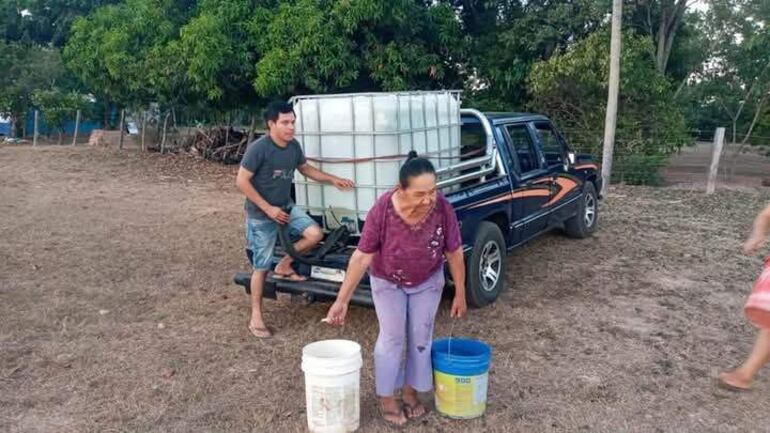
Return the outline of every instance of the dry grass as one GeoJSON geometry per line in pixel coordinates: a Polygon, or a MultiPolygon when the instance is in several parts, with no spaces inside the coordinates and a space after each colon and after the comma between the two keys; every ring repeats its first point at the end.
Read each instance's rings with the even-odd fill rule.
{"type": "MultiPolygon", "coordinates": [[[[183,158],[95,149],[0,147],[0,432],[171,432],[212,431],[294,432],[305,430],[303,378],[299,367],[301,347],[311,341],[341,336],[360,342],[366,350],[362,387],[362,430],[366,432],[390,431],[377,418],[371,373],[371,351],[377,330],[373,311],[354,307],[347,328],[338,331],[318,324],[326,305],[301,306],[284,301],[267,302],[267,317],[280,333],[270,342],[255,341],[246,331],[247,297],[229,281],[233,272],[247,268],[242,249],[242,201],[232,185],[234,169],[183,158]]],[[[509,260],[509,290],[491,307],[473,311],[454,333],[480,338],[494,346],[488,415],[475,421],[452,421],[432,414],[408,431],[589,431],[593,432],[766,431],[770,421],[770,384],[764,371],[754,393],[736,395],[714,387],[715,371],[739,362],[751,346],[753,331],[741,316],[740,307],[759,268],[760,260],[737,253],[754,214],[770,197],[767,191],[747,189],[725,192],[710,197],[685,189],[616,188],[604,204],[600,231],[592,241],[573,241],[553,233],[517,251],[509,260]]],[[[451,325],[443,305],[438,321],[436,335],[447,335],[451,325]]]]}

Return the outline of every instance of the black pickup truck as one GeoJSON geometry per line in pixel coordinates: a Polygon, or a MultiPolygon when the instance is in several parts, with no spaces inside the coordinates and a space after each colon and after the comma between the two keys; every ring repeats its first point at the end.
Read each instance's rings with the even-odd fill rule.
{"type": "MultiPolygon", "coordinates": [[[[461,143],[465,152],[482,149],[491,163],[481,176],[465,175],[473,161],[463,162],[456,168],[454,178],[439,181],[439,187],[452,185],[443,192],[455,208],[461,227],[467,270],[467,300],[472,307],[481,307],[496,300],[504,286],[506,270],[506,253],[545,232],[560,228],[571,238],[587,238],[597,229],[601,179],[598,165],[590,155],[575,154],[551,121],[544,115],[521,113],[482,113],[473,109],[462,109],[461,114],[461,143]]],[[[308,302],[333,299],[338,291],[350,256],[355,249],[357,238],[343,233],[329,233],[324,243],[304,257],[295,256],[297,272],[310,278],[305,282],[292,282],[268,278],[264,293],[265,297],[275,298],[278,291],[300,296],[308,302]]],[[[361,305],[373,305],[367,279],[365,277],[351,301],[361,305]]],[[[238,272],[233,280],[250,292],[250,273],[238,272]]],[[[283,247],[277,247],[274,264],[287,252],[283,247]]],[[[281,244],[286,246],[287,240],[284,232],[281,244]]]]}

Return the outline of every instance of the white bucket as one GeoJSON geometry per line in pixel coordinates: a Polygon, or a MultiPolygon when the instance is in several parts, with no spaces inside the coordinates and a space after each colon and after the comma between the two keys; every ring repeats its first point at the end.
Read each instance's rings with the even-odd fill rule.
{"type": "Polygon", "coordinates": [[[358,429],[360,417],[360,370],[362,366],[361,348],[359,344],[346,340],[324,340],[307,345],[303,348],[302,369],[305,374],[307,416],[309,430],[314,433],[339,433],[352,432],[358,429]]]}

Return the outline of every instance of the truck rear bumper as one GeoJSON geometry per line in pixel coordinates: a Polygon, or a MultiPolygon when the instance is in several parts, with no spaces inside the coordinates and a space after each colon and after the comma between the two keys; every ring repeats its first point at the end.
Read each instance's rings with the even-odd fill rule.
{"type": "MultiPolygon", "coordinates": [[[[314,279],[310,279],[300,282],[288,281],[280,279],[276,279],[269,276],[265,284],[263,291],[263,298],[276,299],[278,292],[301,296],[310,302],[319,301],[333,301],[339,292],[340,284],[335,282],[331,282],[314,279]]],[[[354,304],[369,307],[373,307],[373,301],[371,295],[371,290],[368,285],[360,284],[354,293],[351,302],[354,304]]],[[[246,272],[237,272],[234,277],[234,282],[244,288],[247,294],[251,293],[250,286],[251,278],[251,274],[246,272]]]]}

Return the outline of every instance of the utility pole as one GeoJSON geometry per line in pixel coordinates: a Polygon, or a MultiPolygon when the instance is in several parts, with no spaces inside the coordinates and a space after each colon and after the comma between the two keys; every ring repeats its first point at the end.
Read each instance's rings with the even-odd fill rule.
{"type": "Polygon", "coordinates": [[[612,167],[617,119],[618,100],[620,80],[621,24],[622,26],[622,0],[613,0],[611,35],[610,64],[610,68],[608,96],[606,114],[603,147],[602,170],[602,195],[606,196],[609,189],[612,167]]]}

